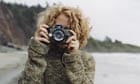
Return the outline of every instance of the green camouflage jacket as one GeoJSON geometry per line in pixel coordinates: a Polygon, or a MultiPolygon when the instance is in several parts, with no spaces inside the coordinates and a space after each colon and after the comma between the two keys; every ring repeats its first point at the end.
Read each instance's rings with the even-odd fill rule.
{"type": "Polygon", "coordinates": [[[93,78],[94,80],[95,66],[95,61],[93,57],[87,53],[79,50],[69,53],[63,52],[59,49],[54,48],[50,49],[49,48],[49,47],[42,43],[38,42],[33,39],[31,39],[28,50],[28,59],[25,65],[25,68],[23,72],[22,71],[22,75],[18,81],[18,84],[94,84],[93,78]]]}

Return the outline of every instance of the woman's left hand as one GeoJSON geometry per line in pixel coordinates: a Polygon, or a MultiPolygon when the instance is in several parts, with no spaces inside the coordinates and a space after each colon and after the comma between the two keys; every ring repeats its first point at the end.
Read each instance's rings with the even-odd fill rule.
{"type": "Polygon", "coordinates": [[[78,40],[75,32],[71,30],[70,31],[72,34],[73,35],[69,37],[66,42],[68,44],[67,47],[68,52],[72,52],[72,51],[80,49],[79,48],[79,40],[78,40]]]}

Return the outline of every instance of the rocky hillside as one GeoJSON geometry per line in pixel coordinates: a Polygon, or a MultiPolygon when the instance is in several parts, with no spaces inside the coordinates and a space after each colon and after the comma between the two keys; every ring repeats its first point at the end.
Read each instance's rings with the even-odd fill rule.
{"type": "Polygon", "coordinates": [[[35,7],[28,7],[23,5],[13,4],[8,3],[0,2],[0,44],[3,45],[9,46],[14,45],[25,45],[27,44],[29,39],[33,34],[33,33],[35,30],[35,14],[36,16],[38,12],[42,10],[39,9],[43,9],[39,6],[35,7]]]}
{"type": "Polygon", "coordinates": [[[4,3],[0,2],[0,44],[6,45],[10,43],[21,45],[25,44],[26,43],[26,39],[25,35],[21,29],[17,24],[17,22],[14,18],[14,16],[12,12],[7,7],[4,3]]]}

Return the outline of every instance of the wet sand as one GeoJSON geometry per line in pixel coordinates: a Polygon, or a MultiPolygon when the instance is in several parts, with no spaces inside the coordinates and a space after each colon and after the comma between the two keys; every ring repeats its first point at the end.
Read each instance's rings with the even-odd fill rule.
{"type": "MultiPolygon", "coordinates": [[[[95,84],[139,84],[140,82],[140,54],[121,53],[111,53],[113,54],[107,53],[94,53],[93,56],[95,57],[96,63],[95,81],[95,84]]],[[[12,51],[8,52],[0,53],[0,84],[17,84],[17,81],[18,77],[21,73],[21,72],[24,68],[25,61],[27,60],[27,51],[12,51]]]]}
{"type": "Polygon", "coordinates": [[[0,53],[0,84],[15,84],[15,82],[17,78],[20,74],[24,67],[24,64],[27,58],[27,52],[25,51],[11,51],[13,52],[0,53]]]}

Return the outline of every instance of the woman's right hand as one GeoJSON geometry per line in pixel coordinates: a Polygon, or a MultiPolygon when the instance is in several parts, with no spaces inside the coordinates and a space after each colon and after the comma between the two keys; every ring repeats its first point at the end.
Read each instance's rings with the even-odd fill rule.
{"type": "Polygon", "coordinates": [[[47,28],[49,28],[49,26],[45,24],[41,24],[43,25],[40,25],[39,29],[38,27],[37,30],[36,29],[35,33],[34,37],[36,41],[43,42],[47,44],[51,42],[49,40],[47,28]]]}

